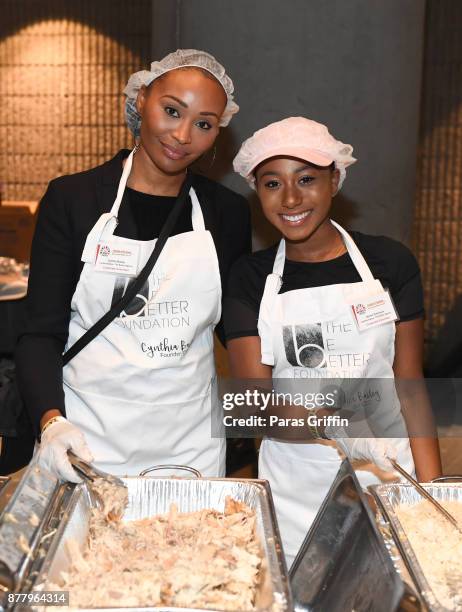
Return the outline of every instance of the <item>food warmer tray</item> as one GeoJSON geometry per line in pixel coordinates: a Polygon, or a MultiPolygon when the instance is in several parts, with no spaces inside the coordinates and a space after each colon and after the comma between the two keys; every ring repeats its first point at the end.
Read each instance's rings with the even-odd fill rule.
{"type": "MultiPolygon", "coordinates": [[[[129,493],[129,504],[123,520],[135,520],[161,513],[167,513],[171,503],[176,503],[180,512],[189,512],[207,508],[223,511],[226,497],[230,496],[249,505],[256,513],[257,532],[260,540],[263,560],[257,592],[255,612],[284,612],[293,609],[285,562],[283,557],[270,489],[267,481],[211,478],[182,478],[142,477],[123,477],[129,493]]],[[[31,590],[40,590],[46,588],[46,582],[59,583],[59,573],[68,568],[70,561],[67,555],[65,544],[68,539],[72,538],[83,544],[87,536],[91,505],[86,484],[75,486],[67,506],[65,513],[38,573],[31,582],[31,590]]],[[[198,608],[192,609],[163,606],[154,607],[136,608],[145,612],[149,610],[197,612],[198,608]]],[[[119,610],[123,608],[98,608],[99,612],[106,610],[119,610]]]]}
{"type": "Polygon", "coordinates": [[[64,498],[66,487],[61,487],[57,479],[48,472],[31,463],[23,473],[17,473],[7,480],[3,491],[0,495],[0,610],[4,609],[6,593],[10,591],[18,591],[25,583],[35,564],[39,549],[43,551],[50,543],[50,531],[54,532],[61,515],[57,510],[64,498]]]}
{"type": "MultiPolygon", "coordinates": [[[[462,595],[459,607],[449,608],[444,607],[438,600],[427,579],[418,561],[396,513],[395,508],[400,504],[414,504],[420,502],[423,498],[411,484],[405,483],[375,485],[369,487],[377,503],[382,515],[389,524],[394,540],[412,578],[417,586],[425,604],[431,612],[447,612],[455,610],[462,610],[462,595]]],[[[449,501],[458,501],[462,504],[462,484],[432,483],[422,484],[428,492],[440,502],[449,501]]]]}
{"type": "Polygon", "coordinates": [[[407,589],[395,568],[376,525],[374,516],[349,461],[344,460],[330,489],[299,551],[290,571],[290,578],[295,609],[298,612],[343,612],[353,610],[357,612],[394,612],[407,595],[407,589]]]}

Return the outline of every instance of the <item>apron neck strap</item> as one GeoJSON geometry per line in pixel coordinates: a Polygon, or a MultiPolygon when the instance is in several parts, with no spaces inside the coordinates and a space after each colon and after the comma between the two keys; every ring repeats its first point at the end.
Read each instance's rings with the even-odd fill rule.
{"type": "Polygon", "coordinates": [[[138,146],[136,146],[130,153],[126,160],[123,170],[121,178],[119,182],[116,198],[111,209],[111,216],[118,218],[119,210],[123,197],[127,182],[132,168],[133,160],[134,155],[137,150],[138,146]]]}
{"type": "Polygon", "coordinates": [[[363,282],[374,281],[374,277],[366,261],[352,238],[347,231],[334,221],[331,219],[332,224],[340,233],[347,249],[349,255],[355,267],[363,282]]]}
{"type": "Polygon", "coordinates": [[[196,193],[193,187],[191,187],[189,193],[191,199],[192,205],[192,226],[194,231],[201,231],[205,230],[205,226],[204,219],[201,207],[196,193]]]}
{"type": "MultiPolygon", "coordinates": [[[[366,261],[352,238],[347,231],[334,221],[331,220],[332,225],[339,231],[341,235],[350,257],[355,267],[363,282],[373,281],[374,277],[366,261]]],[[[273,267],[273,274],[275,274],[282,278],[284,269],[286,254],[286,247],[284,237],[279,244],[273,267]]]]}
{"type": "Polygon", "coordinates": [[[273,273],[282,278],[284,269],[286,254],[286,246],[284,238],[282,238],[279,244],[275,259],[273,266],[273,273]]]}

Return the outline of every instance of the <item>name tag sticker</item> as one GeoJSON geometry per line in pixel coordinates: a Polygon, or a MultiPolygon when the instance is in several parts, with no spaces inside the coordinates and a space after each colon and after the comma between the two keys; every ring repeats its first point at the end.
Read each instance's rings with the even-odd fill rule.
{"type": "Polygon", "coordinates": [[[140,251],[139,245],[134,244],[126,245],[116,245],[109,242],[99,242],[96,248],[95,263],[95,270],[99,272],[103,272],[111,274],[125,275],[130,276],[136,276],[138,272],[139,255],[140,251]]]}
{"type": "Polygon", "coordinates": [[[388,290],[384,291],[376,294],[359,301],[354,302],[351,306],[354,318],[358,328],[361,331],[400,320],[388,290]]]}

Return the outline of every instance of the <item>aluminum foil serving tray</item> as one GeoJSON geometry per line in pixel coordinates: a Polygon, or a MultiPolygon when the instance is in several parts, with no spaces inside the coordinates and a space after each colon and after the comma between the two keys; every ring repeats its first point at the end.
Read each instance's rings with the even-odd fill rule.
{"type": "MultiPolygon", "coordinates": [[[[396,507],[401,504],[417,504],[423,499],[412,485],[405,483],[377,485],[369,487],[376,500],[383,515],[390,525],[395,541],[412,577],[416,584],[425,603],[431,612],[448,612],[455,609],[460,611],[461,607],[447,608],[440,603],[431,587],[429,582],[420,565],[404,530],[395,511],[396,507]]],[[[425,489],[440,502],[455,501],[462,503],[462,484],[434,484],[424,484],[425,489]]]]}
{"type": "MultiPolygon", "coordinates": [[[[129,505],[122,520],[127,521],[141,519],[162,513],[167,513],[171,503],[176,503],[180,512],[190,512],[208,508],[223,512],[226,497],[230,496],[249,505],[256,513],[257,534],[260,540],[263,559],[257,591],[255,610],[259,612],[281,612],[292,609],[290,591],[285,564],[281,551],[280,542],[270,490],[266,481],[205,478],[194,479],[128,477],[123,479],[129,490],[129,505]]],[[[38,576],[35,581],[35,588],[42,588],[48,580],[54,583],[59,583],[60,572],[68,569],[70,562],[67,553],[66,541],[72,538],[84,545],[88,532],[91,504],[85,485],[78,485],[75,490],[70,501],[66,518],[61,524],[38,576]]],[[[181,608],[166,606],[136,608],[140,610],[184,611],[191,610],[197,612],[197,608],[181,608]]],[[[98,610],[120,610],[123,608],[98,608],[98,610]]],[[[72,595],[70,594],[72,608],[72,595]]]]}

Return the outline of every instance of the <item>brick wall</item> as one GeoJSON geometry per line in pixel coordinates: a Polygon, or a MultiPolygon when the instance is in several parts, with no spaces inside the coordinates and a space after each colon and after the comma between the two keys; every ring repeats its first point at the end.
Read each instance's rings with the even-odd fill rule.
{"type": "Polygon", "coordinates": [[[131,145],[131,139],[123,120],[123,89],[128,77],[132,72],[146,67],[150,59],[151,35],[151,0],[2,0],[0,31],[0,181],[3,187],[3,198],[9,200],[34,200],[40,198],[49,180],[58,175],[80,171],[109,159],[119,148],[131,145]]]}
{"type": "Polygon", "coordinates": [[[419,179],[415,212],[413,243],[423,274],[427,315],[426,326],[426,338],[429,345],[434,342],[447,314],[453,306],[457,296],[462,294],[462,34],[462,2],[458,0],[428,0],[427,7],[425,53],[423,79],[420,145],[418,168],[419,179]]]}

